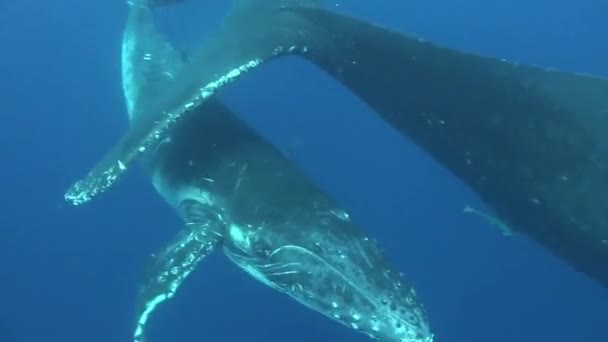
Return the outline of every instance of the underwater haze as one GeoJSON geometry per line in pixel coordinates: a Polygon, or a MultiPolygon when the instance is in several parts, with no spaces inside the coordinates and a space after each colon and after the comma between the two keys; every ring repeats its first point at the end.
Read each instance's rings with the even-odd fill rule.
{"type": "MultiPolygon", "coordinates": [[[[129,125],[120,82],[120,46],[127,13],[126,1],[0,1],[0,93],[2,132],[0,136],[2,202],[0,208],[0,342],[59,341],[119,342],[132,340],[138,286],[151,255],[183,226],[175,212],[158,196],[142,169],[133,169],[110,191],[85,206],[75,207],[64,201],[63,192],[94,164],[129,125]]],[[[438,342],[608,341],[608,290],[522,234],[507,236],[482,217],[463,212],[467,205],[488,213],[489,209],[465,186],[411,142],[381,122],[367,106],[322,72],[300,60],[290,58],[273,62],[227,87],[219,95],[227,105],[298,163],[366,229],[413,284],[428,310],[430,324],[438,342]]],[[[456,49],[564,71],[608,76],[608,2],[597,0],[563,0],[459,1],[349,0],[323,3],[346,13],[456,49]]],[[[170,303],[162,306],[152,318],[147,341],[366,341],[370,339],[335,323],[260,284],[216,252],[197,269],[170,303]]],[[[166,9],[161,21],[168,35],[186,47],[220,24],[230,2],[190,0],[186,5],[166,9]]]]}

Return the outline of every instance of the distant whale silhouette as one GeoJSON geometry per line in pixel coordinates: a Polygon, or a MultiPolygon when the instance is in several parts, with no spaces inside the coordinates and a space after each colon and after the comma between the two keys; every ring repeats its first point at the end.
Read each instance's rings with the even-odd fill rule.
{"type": "Polygon", "coordinates": [[[195,113],[187,110],[203,102],[224,85],[263,63],[280,56],[300,55],[316,64],[366,102],[387,122],[424,149],[483,199],[510,230],[524,233],[603,285],[608,285],[608,206],[608,84],[607,78],[559,72],[456,51],[320,8],[311,1],[269,1],[241,0],[211,43],[205,46],[178,76],[180,88],[174,89],[176,96],[160,98],[157,113],[133,124],[129,132],[85,179],[76,183],[65,197],[78,205],[109,188],[136,158],[166,138],[177,121],[195,113]],[[161,102],[170,97],[174,102],[161,102]]]}

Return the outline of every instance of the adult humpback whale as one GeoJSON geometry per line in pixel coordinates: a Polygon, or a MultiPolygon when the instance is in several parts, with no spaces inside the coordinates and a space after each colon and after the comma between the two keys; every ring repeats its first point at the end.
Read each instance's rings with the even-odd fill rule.
{"type": "MultiPolygon", "coordinates": [[[[385,258],[380,250],[333,200],[319,189],[271,145],[267,143],[214,98],[191,109],[196,113],[184,118],[172,128],[165,141],[144,157],[144,163],[156,189],[180,214],[186,223],[174,241],[155,256],[139,295],[138,317],[134,335],[135,342],[143,340],[148,316],[161,303],[171,298],[185,279],[205,256],[222,246],[225,253],[235,264],[263,283],[331,319],[379,340],[401,342],[432,342],[433,336],[429,330],[425,311],[413,288],[385,258]]],[[[123,40],[123,88],[131,121],[143,120],[142,116],[149,115],[155,101],[175,79],[174,75],[183,68],[181,57],[155,30],[151,11],[144,3],[132,4],[123,40]]]]}
{"type": "Polygon", "coordinates": [[[65,198],[77,204],[83,203],[110,187],[135,159],[164,139],[178,119],[195,114],[188,111],[235,77],[277,56],[298,54],[308,59],[333,76],[371,106],[383,119],[423,148],[480,196],[512,230],[524,233],[602,284],[608,287],[608,144],[608,79],[558,72],[465,53],[439,46],[352,18],[327,11],[311,5],[314,1],[297,2],[242,0],[217,36],[177,78],[182,79],[174,89],[173,102],[161,102],[153,108],[165,108],[134,124],[126,136],[87,177],[71,188],[65,198]]]}
{"type": "Polygon", "coordinates": [[[608,79],[543,69],[465,53],[441,47],[344,16],[313,8],[292,10],[326,32],[321,39],[333,41],[323,49],[307,51],[304,56],[338,80],[375,110],[384,120],[424,149],[482,198],[510,228],[528,235],[603,285],[608,287],[608,133],[608,79]]]}

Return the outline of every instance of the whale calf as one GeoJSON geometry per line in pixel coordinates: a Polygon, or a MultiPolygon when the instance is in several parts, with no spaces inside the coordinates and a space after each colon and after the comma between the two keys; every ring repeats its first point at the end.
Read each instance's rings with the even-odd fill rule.
{"type": "MultiPolygon", "coordinates": [[[[385,257],[379,248],[334,200],[320,189],[278,151],[237,118],[219,100],[212,98],[190,109],[194,113],[175,124],[163,142],[144,157],[144,165],[160,195],[179,212],[185,223],[173,241],[154,256],[139,293],[134,341],[143,341],[150,315],[161,304],[174,296],[183,282],[207,255],[220,248],[233,263],[259,281],[335,321],[378,340],[406,342],[431,342],[433,338],[425,310],[413,287],[385,257]]],[[[131,122],[147,119],[141,116],[154,115],[154,105],[159,97],[168,95],[164,87],[171,87],[184,62],[180,54],[156,32],[151,10],[145,3],[131,4],[129,18],[123,39],[122,77],[123,87],[131,122]]]]}
{"type": "Polygon", "coordinates": [[[135,333],[135,342],[143,339],[149,316],[158,305],[174,296],[182,283],[204,257],[221,247],[230,260],[260,282],[291,297],[300,303],[351,328],[383,341],[430,342],[432,338],[425,310],[414,289],[386,259],[375,242],[367,236],[333,200],[319,189],[275,148],[264,141],[216,100],[211,100],[196,109],[204,112],[181,121],[170,136],[171,141],[160,146],[146,163],[159,193],[176,208],[185,222],[184,227],[170,244],[155,255],[139,294],[138,321],[135,333]]]}

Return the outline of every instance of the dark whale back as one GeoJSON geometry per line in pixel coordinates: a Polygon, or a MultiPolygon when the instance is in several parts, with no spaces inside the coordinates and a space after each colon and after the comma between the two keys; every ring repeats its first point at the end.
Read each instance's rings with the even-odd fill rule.
{"type": "Polygon", "coordinates": [[[325,44],[323,50],[311,50],[304,56],[326,71],[369,105],[384,120],[424,149],[489,204],[506,224],[534,239],[581,271],[608,287],[608,163],[608,79],[553,71],[469,54],[442,47],[348,17],[316,9],[294,9],[327,32],[318,39],[331,40],[335,44],[325,44]]]}

